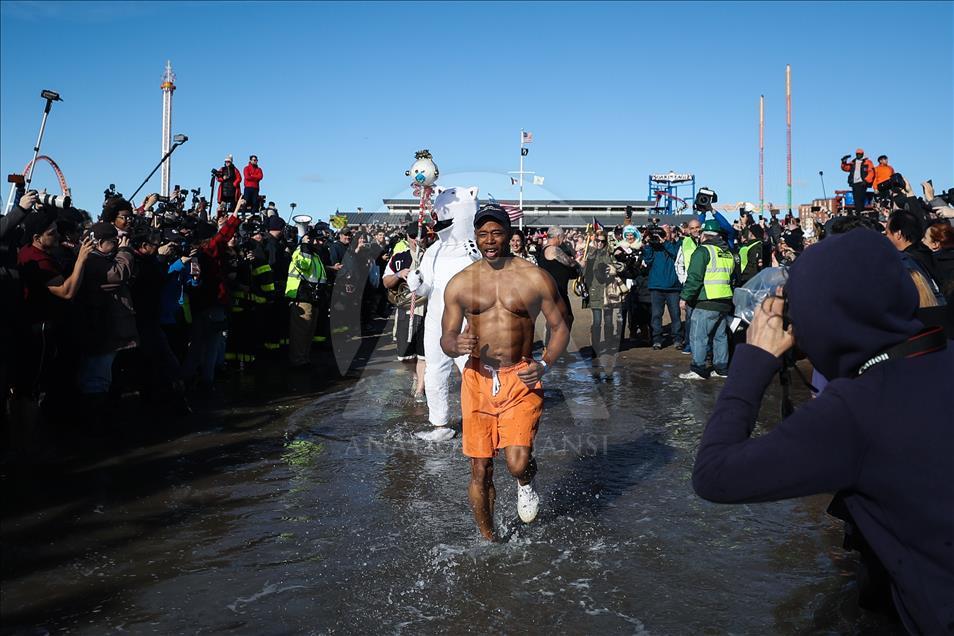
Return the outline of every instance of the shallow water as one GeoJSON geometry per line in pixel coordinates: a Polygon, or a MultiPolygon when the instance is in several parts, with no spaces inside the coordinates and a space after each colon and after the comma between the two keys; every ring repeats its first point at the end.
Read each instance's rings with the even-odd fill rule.
{"type": "MultiPolygon", "coordinates": [[[[479,538],[466,498],[469,464],[460,453],[460,441],[427,445],[412,438],[427,416],[424,408],[410,403],[411,365],[398,365],[387,351],[376,353],[357,382],[299,403],[278,403],[216,414],[229,426],[136,451],[109,465],[90,465],[76,477],[96,485],[84,497],[66,498],[4,519],[3,613],[6,631],[92,633],[456,633],[519,632],[668,634],[779,633],[892,633],[891,625],[856,608],[852,559],[840,550],[840,525],[826,515],[827,496],[760,505],[719,506],[695,497],[689,481],[695,448],[721,382],[692,383],[677,379],[688,358],[672,352],[626,351],[608,381],[595,383],[582,359],[548,374],[545,413],[536,445],[541,513],[529,526],[516,519],[514,481],[498,459],[496,521],[506,541],[492,545],[479,538]]],[[[778,409],[771,398],[763,407],[764,425],[771,427],[778,409]]]]}

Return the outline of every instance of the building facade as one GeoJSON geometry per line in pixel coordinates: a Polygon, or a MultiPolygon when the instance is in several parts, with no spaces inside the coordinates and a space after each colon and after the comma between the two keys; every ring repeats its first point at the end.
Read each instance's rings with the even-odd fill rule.
{"type": "MultiPolygon", "coordinates": [[[[583,227],[596,221],[609,228],[624,224],[628,208],[631,212],[633,223],[637,225],[648,223],[650,219],[656,216],[665,216],[655,209],[653,201],[636,200],[524,200],[523,205],[524,214],[523,225],[531,227],[547,227],[553,225],[564,227],[583,227]]],[[[419,207],[419,201],[415,199],[386,199],[383,202],[388,211],[385,218],[397,220],[387,222],[393,223],[405,223],[417,218],[419,207]]],[[[516,200],[499,200],[502,205],[516,208],[520,203],[516,200]]],[[[684,215],[673,215],[665,218],[674,222],[683,219],[684,215]]]]}

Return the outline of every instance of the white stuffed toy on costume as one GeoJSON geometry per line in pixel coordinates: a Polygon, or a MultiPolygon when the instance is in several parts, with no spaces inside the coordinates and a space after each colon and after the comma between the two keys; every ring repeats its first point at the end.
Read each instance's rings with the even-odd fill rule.
{"type": "Polygon", "coordinates": [[[439,441],[452,438],[456,433],[449,427],[449,386],[450,376],[454,363],[462,371],[466,356],[453,359],[447,356],[440,347],[441,325],[444,307],[444,291],[451,278],[481,257],[475,241],[473,224],[477,209],[478,188],[451,187],[447,188],[435,187],[436,199],[432,205],[440,228],[445,221],[452,221],[449,226],[437,231],[438,238],[424,253],[419,269],[408,277],[409,289],[418,295],[428,297],[428,306],[424,328],[424,339],[426,366],[425,389],[429,413],[429,422],[436,428],[416,435],[423,439],[439,441]]]}

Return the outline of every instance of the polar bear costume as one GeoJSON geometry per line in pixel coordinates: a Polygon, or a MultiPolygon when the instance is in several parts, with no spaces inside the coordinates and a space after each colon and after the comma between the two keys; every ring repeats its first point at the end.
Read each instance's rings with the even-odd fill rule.
{"type": "Polygon", "coordinates": [[[428,298],[428,307],[424,325],[424,340],[426,367],[425,376],[425,389],[429,413],[429,421],[434,429],[416,434],[422,439],[440,441],[452,438],[456,434],[449,426],[449,380],[454,363],[461,372],[467,356],[451,359],[440,347],[441,325],[444,308],[444,291],[451,278],[481,257],[475,241],[473,224],[477,209],[477,188],[450,187],[446,188],[436,187],[433,207],[438,221],[451,221],[450,225],[437,232],[438,239],[425,251],[418,270],[408,277],[408,286],[411,291],[428,298]]]}

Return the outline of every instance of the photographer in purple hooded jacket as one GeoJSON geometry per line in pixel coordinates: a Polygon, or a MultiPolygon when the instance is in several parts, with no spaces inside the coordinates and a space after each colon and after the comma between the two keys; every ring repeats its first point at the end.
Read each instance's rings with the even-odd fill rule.
{"type": "Polygon", "coordinates": [[[878,568],[890,584],[889,598],[908,632],[930,634],[954,632],[954,413],[949,399],[954,380],[954,351],[939,328],[927,329],[917,320],[918,296],[914,283],[888,240],[874,231],[859,229],[829,238],[808,249],[793,265],[782,296],[770,297],[760,306],[747,333],[747,343],[738,347],[727,380],[707,424],[695,462],[692,483],[699,496],[718,503],[767,502],[822,493],[837,493],[844,515],[868,551],[868,565],[878,568]],[[781,366],[781,356],[796,344],[829,383],[817,398],[801,406],[770,431],[751,438],[764,392],[781,366]]]}

